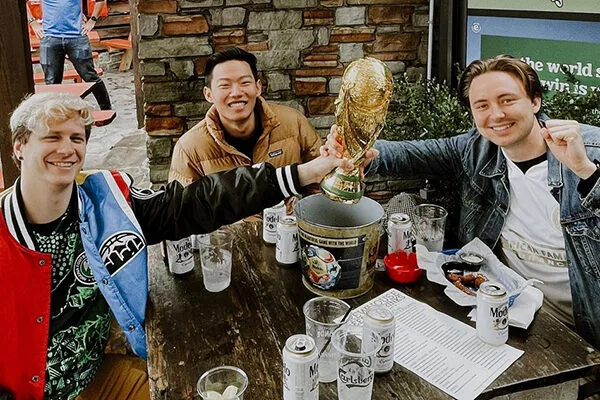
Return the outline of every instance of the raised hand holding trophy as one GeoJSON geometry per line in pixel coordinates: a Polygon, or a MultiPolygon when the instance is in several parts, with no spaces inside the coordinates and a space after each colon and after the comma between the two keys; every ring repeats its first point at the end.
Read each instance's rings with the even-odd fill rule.
{"type": "Polygon", "coordinates": [[[363,156],[372,146],[385,124],[385,120],[393,89],[393,80],[391,72],[385,63],[373,58],[366,57],[354,61],[347,67],[343,75],[340,91],[336,103],[336,124],[338,128],[338,132],[344,140],[346,149],[344,156],[349,159],[355,168],[349,172],[345,172],[342,168],[337,168],[327,175],[321,183],[322,192],[330,199],[349,204],[357,203],[363,195],[365,185],[362,181],[358,167],[362,161],[363,156]]]}

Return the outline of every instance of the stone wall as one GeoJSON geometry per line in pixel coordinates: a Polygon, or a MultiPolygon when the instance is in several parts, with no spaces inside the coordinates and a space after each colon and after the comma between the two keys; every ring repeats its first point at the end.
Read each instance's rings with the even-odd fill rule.
{"type": "MultiPolygon", "coordinates": [[[[139,48],[145,107],[145,128],[148,134],[148,151],[152,183],[166,182],[172,148],[178,137],[202,119],[210,105],[202,95],[204,65],[209,54],[236,45],[256,55],[266,98],[301,110],[324,137],[334,121],[333,106],[345,67],[354,59],[369,55],[386,62],[394,74],[423,72],[427,57],[428,0],[138,0],[139,24],[139,48]]],[[[388,183],[375,181],[375,191],[386,191],[388,183]]]]}

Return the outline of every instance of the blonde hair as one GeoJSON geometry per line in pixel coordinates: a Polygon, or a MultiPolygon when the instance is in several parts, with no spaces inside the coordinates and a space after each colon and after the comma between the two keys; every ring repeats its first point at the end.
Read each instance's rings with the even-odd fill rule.
{"type": "MultiPolygon", "coordinates": [[[[75,117],[80,117],[85,127],[85,132],[86,140],[89,138],[93,121],[88,103],[84,100],[74,95],[66,93],[38,93],[25,98],[17,107],[13,112],[10,119],[10,124],[12,145],[18,142],[25,145],[33,132],[44,134],[48,132],[50,123],[60,123],[75,117]]],[[[13,161],[19,166],[14,154],[12,154],[13,161]]]]}

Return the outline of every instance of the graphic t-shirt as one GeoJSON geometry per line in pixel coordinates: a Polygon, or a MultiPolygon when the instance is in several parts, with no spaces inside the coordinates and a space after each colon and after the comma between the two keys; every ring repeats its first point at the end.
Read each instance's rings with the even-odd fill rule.
{"type": "Polygon", "coordinates": [[[107,303],[98,289],[84,251],[79,231],[76,195],[68,210],[60,219],[46,224],[30,225],[38,250],[52,255],[51,301],[51,317],[47,353],[45,397],[53,399],[74,399],[89,383],[95,375],[103,359],[103,354],[108,338],[111,314],[107,303]]]}
{"type": "Polygon", "coordinates": [[[547,181],[547,160],[530,167],[523,173],[512,161],[507,158],[510,187],[510,207],[500,239],[502,254],[508,266],[527,279],[537,279],[545,283],[537,286],[544,294],[544,305],[552,314],[565,323],[573,325],[572,301],[563,233],[561,228],[559,203],[551,194],[547,181]]]}

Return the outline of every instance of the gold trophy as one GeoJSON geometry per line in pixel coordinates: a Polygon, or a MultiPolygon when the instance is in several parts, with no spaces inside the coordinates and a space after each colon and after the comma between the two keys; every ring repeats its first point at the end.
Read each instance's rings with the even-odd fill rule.
{"type": "Polygon", "coordinates": [[[345,143],[346,149],[344,156],[352,162],[355,168],[349,172],[345,172],[342,168],[337,168],[331,172],[322,180],[321,185],[322,192],[330,199],[348,204],[356,204],[363,195],[365,185],[361,179],[358,167],[362,161],[363,156],[372,146],[385,124],[385,120],[393,89],[393,80],[391,72],[385,63],[373,58],[366,57],[354,61],[347,67],[343,75],[340,91],[336,103],[336,123],[338,131],[345,143]]]}

